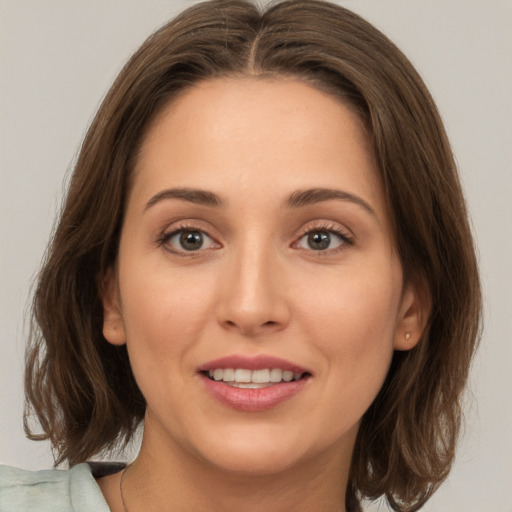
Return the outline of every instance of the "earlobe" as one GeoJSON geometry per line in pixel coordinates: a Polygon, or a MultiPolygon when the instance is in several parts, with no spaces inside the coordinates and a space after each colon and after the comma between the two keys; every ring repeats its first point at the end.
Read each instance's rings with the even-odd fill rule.
{"type": "Polygon", "coordinates": [[[118,289],[114,269],[110,268],[105,276],[102,283],[101,298],[103,306],[103,334],[106,340],[112,344],[117,345],[122,345],[126,342],[126,338],[123,319],[121,311],[118,289]]]}
{"type": "Polygon", "coordinates": [[[395,339],[393,347],[395,350],[406,351],[415,347],[420,340],[425,330],[430,313],[430,300],[424,286],[414,285],[410,283],[404,286],[399,314],[395,331],[395,339]]]}

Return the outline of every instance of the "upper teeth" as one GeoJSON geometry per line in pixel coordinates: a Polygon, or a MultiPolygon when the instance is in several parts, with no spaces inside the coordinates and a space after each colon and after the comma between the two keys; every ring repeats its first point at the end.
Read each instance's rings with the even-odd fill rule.
{"type": "Polygon", "coordinates": [[[292,371],[284,370],[276,368],[272,369],[262,369],[256,370],[227,368],[225,369],[219,369],[209,370],[208,375],[216,381],[223,381],[229,383],[236,383],[269,384],[283,381],[288,382],[300,379],[303,373],[295,373],[292,371]]]}

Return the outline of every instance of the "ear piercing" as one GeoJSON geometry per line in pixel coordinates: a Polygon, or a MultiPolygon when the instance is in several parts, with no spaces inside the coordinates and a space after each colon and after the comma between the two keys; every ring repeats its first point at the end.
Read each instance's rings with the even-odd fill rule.
{"type": "Polygon", "coordinates": [[[408,340],[410,339],[411,334],[410,332],[406,332],[405,335],[405,339],[408,340]]]}

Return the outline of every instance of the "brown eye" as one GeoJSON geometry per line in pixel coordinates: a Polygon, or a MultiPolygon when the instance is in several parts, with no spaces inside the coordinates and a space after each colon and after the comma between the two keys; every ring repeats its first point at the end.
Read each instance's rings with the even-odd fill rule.
{"type": "Polygon", "coordinates": [[[188,251],[192,251],[201,249],[203,244],[203,236],[201,232],[197,231],[183,231],[179,237],[179,241],[181,248],[182,248],[188,251]]]}
{"type": "Polygon", "coordinates": [[[323,230],[315,230],[305,234],[298,242],[297,246],[302,249],[306,249],[316,251],[324,251],[336,249],[343,245],[346,241],[342,235],[333,231],[323,230]]]}
{"type": "Polygon", "coordinates": [[[328,249],[331,242],[331,237],[329,233],[325,232],[315,232],[307,235],[307,242],[310,249],[317,250],[323,250],[328,249]]]}
{"type": "Polygon", "coordinates": [[[195,252],[214,247],[215,243],[212,238],[202,231],[190,229],[181,229],[172,233],[166,237],[165,244],[170,247],[173,251],[180,252],[195,252]]]}

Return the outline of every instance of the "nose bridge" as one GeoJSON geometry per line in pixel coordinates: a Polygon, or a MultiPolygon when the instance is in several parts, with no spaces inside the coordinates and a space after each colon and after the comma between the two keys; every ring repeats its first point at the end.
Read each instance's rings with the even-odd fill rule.
{"type": "Polygon", "coordinates": [[[240,240],[232,250],[225,269],[226,273],[219,308],[219,319],[225,327],[236,328],[244,333],[253,335],[282,328],[288,321],[288,310],[286,300],[286,293],[280,272],[280,264],[275,246],[267,236],[264,241],[259,237],[247,233],[243,240],[240,240]]]}

